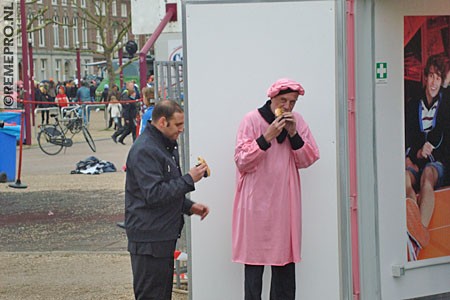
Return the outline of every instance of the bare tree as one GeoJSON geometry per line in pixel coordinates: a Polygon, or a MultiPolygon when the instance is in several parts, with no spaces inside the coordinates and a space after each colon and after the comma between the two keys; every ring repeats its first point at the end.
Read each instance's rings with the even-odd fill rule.
{"type": "Polygon", "coordinates": [[[87,22],[97,31],[97,35],[99,39],[95,41],[91,41],[93,45],[95,45],[94,49],[87,50],[89,52],[102,55],[105,59],[106,63],[106,69],[109,76],[110,84],[115,83],[115,77],[124,66],[121,66],[117,72],[114,72],[113,63],[114,53],[117,53],[119,47],[123,47],[122,41],[131,28],[131,16],[130,11],[128,18],[113,18],[112,9],[113,0],[94,0],[90,1],[91,7],[84,8],[79,6],[79,8],[87,22]]]}
{"type": "MultiPolygon", "coordinates": [[[[93,46],[88,49],[83,49],[79,51],[83,52],[97,54],[101,55],[106,62],[106,69],[109,76],[110,83],[114,83],[116,75],[126,66],[137,58],[131,60],[122,66],[115,72],[113,66],[114,53],[117,53],[119,47],[123,47],[122,41],[131,28],[131,15],[129,11],[127,18],[113,16],[112,12],[113,0],[91,0],[86,2],[86,7],[82,7],[79,1],[76,2],[77,14],[81,18],[87,21],[89,29],[97,31],[98,39],[90,42],[93,46]]],[[[58,26],[65,26],[72,27],[76,24],[70,23],[68,24],[60,22],[53,18],[48,16],[49,6],[39,6],[32,14],[28,14],[27,23],[27,32],[35,32],[43,29],[49,25],[58,24],[58,26]]],[[[37,0],[26,1],[27,8],[33,8],[37,0]]],[[[76,47],[66,49],[59,49],[62,51],[76,52],[76,47]]],[[[18,28],[18,34],[20,34],[20,28],[18,28]]]]}
{"type": "MultiPolygon", "coordinates": [[[[47,26],[54,23],[54,19],[46,17],[47,11],[48,13],[49,7],[47,6],[41,6],[31,12],[33,13],[28,13],[26,25],[28,33],[35,32],[45,28],[47,26]],[[42,20],[42,22],[38,23],[38,20],[42,20]]],[[[33,5],[39,0],[33,0],[25,2],[27,13],[30,8],[34,8],[33,5]]],[[[20,38],[21,30],[20,24],[17,28],[17,34],[20,38]]]]}

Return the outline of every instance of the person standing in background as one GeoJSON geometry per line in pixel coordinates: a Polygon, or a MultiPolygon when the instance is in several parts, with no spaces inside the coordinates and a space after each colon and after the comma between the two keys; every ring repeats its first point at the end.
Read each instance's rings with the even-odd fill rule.
{"type": "Polygon", "coordinates": [[[125,145],[124,140],[130,133],[132,134],[133,142],[136,140],[136,117],[138,112],[137,109],[135,101],[134,103],[136,93],[135,92],[134,83],[131,81],[126,83],[126,90],[123,91],[120,97],[120,101],[122,102],[122,111],[124,122],[124,126],[118,130],[111,136],[114,142],[118,142],[125,145]]]}
{"type": "Polygon", "coordinates": [[[97,82],[94,80],[92,80],[89,88],[90,92],[90,100],[91,102],[95,102],[96,98],[96,96],[97,82]]]}
{"type": "Polygon", "coordinates": [[[83,81],[82,86],[77,90],[76,94],[76,98],[77,98],[79,102],[82,102],[82,111],[84,122],[86,125],[88,123],[89,117],[89,111],[86,111],[86,103],[89,103],[91,99],[90,94],[90,92],[88,84],[86,81],[83,81]]]}
{"type": "Polygon", "coordinates": [[[49,124],[49,108],[53,106],[50,102],[54,102],[48,94],[47,89],[45,85],[41,83],[39,86],[39,92],[36,93],[35,96],[36,101],[41,102],[37,107],[40,108],[45,109],[41,111],[41,124],[49,124]]]}
{"type": "Polygon", "coordinates": [[[69,102],[69,100],[65,92],[64,86],[61,85],[58,90],[58,94],[56,96],[55,101],[59,107],[61,111],[63,117],[65,116],[65,112],[64,112],[63,108],[68,106],[69,102]]]}
{"type": "Polygon", "coordinates": [[[75,102],[78,101],[77,98],[77,93],[78,89],[74,81],[72,80],[70,80],[68,84],[70,88],[66,91],[68,97],[71,102],[75,102]]]}
{"type": "Polygon", "coordinates": [[[102,93],[100,98],[100,102],[107,102],[108,100],[109,90],[109,86],[110,85],[106,84],[104,85],[104,89],[102,93]]]}
{"type": "Polygon", "coordinates": [[[147,124],[147,123],[151,122],[152,118],[152,114],[154,107],[155,103],[154,88],[145,87],[142,91],[144,108],[140,126],[140,133],[138,134],[142,134],[147,124]]]}
{"type": "Polygon", "coordinates": [[[52,77],[51,79],[50,77],[47,89],[48,96],[49,96],[51,101],[54,102],[56,97],[57,92],[56,87],[56,85],[52,77]]]}
{"type": "Polygon", "coordinates": [[[319,159],[319,150],[309,127],[301,115],[293,110],[299,96],[304,96],[304,90],[300,84],[292,80],[283,78],[272,84],[267,93],[270,99],[263,106],[248,113],[241,122],[237,135],[234,159],[237,168],[236,177],[236,189],[233,209],[232,230],[232,261],[244,264],[245,282],[245,300],[261,300],[264,266],[271,266],[272,272],[270,294],[270,299],[294,300],[296,291],[295,264],[301,260],[301,194],[299,169],[309,167],[319,159]]]}
{"type": "MultiPolygon", "coordinates": [[[[122,110],[122,106],[119,102],[114,94],[112,94],[109,101],[108,107],[107,109],[110,116],[110,119],[112,119],[115,125],[115,128],[119,129],[122,127],[121,120],[122,110]]],[[[117,141],[113,139],[115,143],[117,141]]]]}

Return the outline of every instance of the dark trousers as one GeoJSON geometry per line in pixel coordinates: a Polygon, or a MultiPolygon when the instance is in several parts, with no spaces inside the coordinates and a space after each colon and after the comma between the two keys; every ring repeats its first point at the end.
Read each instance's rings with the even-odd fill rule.
{"type": "MultiPolygon", "coordinates": [[[[295,270],[295,263],[290,263],[284,266],[271,266],[272,275],[271,276],[270,300],[294,300],[295,298],[296,287],[295,270]]],[[[264,266],[260,265],[245,265],[245,300],[261,300],[264,266]]]]}
{"type": "Polygon", "coordinates": [[[49,124],[49,110],[44,110],[46,111],[41,111],[41,124],[44,124],[45,121],[45,124],[49,124]]]}
{"type": "Polygon", "coordinates": [[[110,117],[109,120],[108,128],[111,128],[113,123],[114,123],[114,130],[117,130],[121,128],[122,126],[121,122],[121,118],[119,117],[110,117]]]}
{"type": "Polygon", "coordinates": [[[133,138],[133,142],[135,141],[136,137],[136,125],[134,124],[134,120],[125,120],[125,122],[124,126],[118,129],[113,135],[118,138],[119,143],[120,142],[123,142],[126,137],[131,133],[133,138]]]}
{"type": "Polygon", "coordinates": [[[170,300],[172,295],[174,267],[174,262],[173,257],[165,258],[156,258],[150,255],[140,255],[130,254],[131,258],[131,264],[133,275],[133,287],[136,300],[170,300]]]}

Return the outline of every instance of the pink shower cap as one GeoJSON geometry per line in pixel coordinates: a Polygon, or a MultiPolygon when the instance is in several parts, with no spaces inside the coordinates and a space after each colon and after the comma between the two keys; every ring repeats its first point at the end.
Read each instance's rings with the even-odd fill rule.
{"type": "Polygon", "coordinates": [[[281,91],[289,90],[300,93],[298,94],[300,95],[304,95],[304,90],[302,86],[298,83],[290,79],[286,78],[283,78],[279,79],[274,83],[272,85],[268,90],[267,93],[268,98],[273,98],[283,92],[281,91]]]}

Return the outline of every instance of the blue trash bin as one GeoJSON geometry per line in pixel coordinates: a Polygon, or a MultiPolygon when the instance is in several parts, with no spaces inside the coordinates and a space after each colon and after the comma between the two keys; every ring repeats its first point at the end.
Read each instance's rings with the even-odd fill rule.
{"type": "Polygon", "coordinates": [[[16,167],[16,136],[4,133],[5,132],[0,131],[0,173],[4,172],[7,176],[7,182],[15,181],[16,167]]]}

